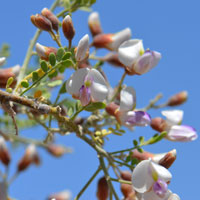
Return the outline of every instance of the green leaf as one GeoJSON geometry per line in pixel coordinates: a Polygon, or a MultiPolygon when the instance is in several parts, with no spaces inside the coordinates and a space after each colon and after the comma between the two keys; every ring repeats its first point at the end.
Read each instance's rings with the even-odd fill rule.
{"type": "Polygon", "coordinates": [[[25,88],[28,88],[29,86],[29,84],[27,80],[25,80],[21,82],[21,86],[25,88]]]}
{"type": "Polygon", "coordinates": [[[65,66],[61,65],[58,69],[58,70],[60,73],[64,73],[66,68],[65,66]]]}
{"type": "Polygon", "coordinates": [[[106,104],[102,102],[95,102],[90,104],[84,109],[87,111],[92,112],[99,109],[104,109],[106,106],[106,104]]]}
{"type": "Polygon", "coordinates": [[[62,47],[58,49],[56,55],[56,57],[57,61],[61,61],[63,56],[65,52],[64,47],[63,49],[62,47]]]}
{"type": "Polygon", "coordinates": [[[167,134],[167,132],[165,131],[163,132],[159,133],[161,134],[156,134],[151,138],[150,139],[148,142],[148,144],[153,144],[158,142],[164,138],[167,134]]]}
{"type": "Polygon", "coordinates": [[[6,88],[7,88],[13,83],[14,79],[15,78],[11,77],[7,80],[6,88]]]}
{"type": "Polygon", "coordinates": [[[63,84],[59,92],[61,94],[66,93],[67,92],[66,87],[66,82],[64,83],[63,84]]]}
{"type": "Polygon", "coordinates": [[[137,140],[133,140],[134,147],[135,146],[139,145],[138,144],[137,140]]]}
{"type": "Polygon", "coordinates": [[[32,73],[32,81],[34,82],[38,80],[39,78],[39,76],[37,72],[35,71],[33,72],[32,73]]]}
{"type": "Polygon", "coordinates": [[[93,10],[91,8],[86,6],[83,6],[78,9],[80,10],[88,12],[91,12],[93,10]]]}
{"type": "Polygon", "coordinates": [[[62,59],[63,61],[70,58],[72,54],[70,53],[72,52],[67,52],[63,55],[62,59]]]}
{"type": "Polygon", "coordinates": [[[56,62],[56,57],[54,53],[50,53],[49,58],[49,63],[53,66],[55,66],[56,62]]]}
{"type": "Polygon", "coordinates": [[[67,111],[67,114],[70,118],[72,116],[74,112],[74,108],[73,107],[69,107],[67,111]]]}
{"type": "Polygon", "coordinates": [[[48,65],[46,61],[42,60],[40,63],[40,64],[42,71],[46,73],[48,70],[48,65]]]}
{"type": "Polygon", "coordinates": [[[58,71],[56,71],[54,72],[49,74],[48,77],[51,79],[57,76],[58,75],[58,71]]]}
{"type": "Polygon", "coordinates": [[[62,66],[63,66],[67,67],[65,68],[73,66],[73,64],[72,60],[68,59],[67,59],[63,61],[62,62],[62,66]]]}
{"type": "Polygon", "coordinates": [[[56,80],[51,82],[50,82],[46,85],[49,87],[55,87],[62,84],[62,80],[56,80]]]}
{"type": "Polygon", "coordinates": [[[90,5],[94,4],[95,2],[96,4],[96,0],[90,0],[90,5]]]}

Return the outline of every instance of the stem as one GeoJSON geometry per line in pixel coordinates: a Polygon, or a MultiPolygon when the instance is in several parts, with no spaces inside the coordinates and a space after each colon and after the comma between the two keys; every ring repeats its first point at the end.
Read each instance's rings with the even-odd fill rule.
{"type": "Polygon", "coordinates": [[[132,185],[132,182],[131,181],[121,180],[123,179],[118,179],[110,178],[111,181],[113,181],[126,184],[132,185]]]}
{"type": "Polygon", "coordinates": [[[112,184],[111,179],[106,169],[103,157],[101,157],[103,156],[99,154],[99,161],[103,171],[104,171],[104,174],[105,176],[110,189],[110,193],[111,191],[114,196],[116,200],[119,200],[119,198],[112,184]]]}
{"type": "Polygon", "coordinates": [[[71,50],[72,42],[72,40],[68,40],[69,43],[68,48],[69,52],[71,50]]]}
{"type": "MultiPolygon", "coordinates": [[[[20,70],[20,71],[17,82],[15,91],[17,90],[18,86],[23,78],[26,72],[26,70],[30,61],[31,57],[32,57],[32,53],[34,46],[40,35],[42,31],[38,29],[37,30],[33,38],[30,42],[30,44],[27,51],[22,67],[20,70]]],[[[52,5],[50,9],[52,11],[56,8],[60,0],[56,0],[52,5]]]]}
{"type": "Polygon", "coordinates": [[[19,173],[17,170],[15,173],[8,182],[8,185],[11,185],[17,177],[18,177],[19,173]]]}
{"type": "Polygon", "coordinates": [[[90,184],[98,174],[101,170],[101,167],[99,167],[88,181],[81,190],[75,198],[74,200],[78,200],[80,197],[88,187],[90,184]]]}
{"type": "Polygon", "coordinates": [[[87,106],[88,105],[84,106],[74,114],[71,118],[72,121],[75,119],[78,114],[84,110],[87,106]]]}
{"type": "Polygon", "coordinates": [[[117,96],[120,92],[121,91],[123,82],[126,76],[126,72],[123,73],[125,74],[123,74],[118,86],[116,91],[111,100],[111,102],[114,101],[117,96]]]}
{"type": "Polygon", "coordinates": [[[53,31],[51,31],[49,32],[54,41],[58,44],[59,47],[63,47],[62,46],[58,38],[53,31]]]}

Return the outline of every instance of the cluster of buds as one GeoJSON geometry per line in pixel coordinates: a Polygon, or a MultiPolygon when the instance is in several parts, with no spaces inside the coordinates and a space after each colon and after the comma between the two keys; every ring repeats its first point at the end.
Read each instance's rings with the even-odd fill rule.
{"type": "Polygon", "coordinates": [[[35,26],[41,30],[51,32],[52,32],[54,29],[57,33],[59,29],[59,21],[57,17],[49,10],[46,8],[44,8],[41,13],[41,14],[32,15],[31,17],[31,21],[35,26]]]}

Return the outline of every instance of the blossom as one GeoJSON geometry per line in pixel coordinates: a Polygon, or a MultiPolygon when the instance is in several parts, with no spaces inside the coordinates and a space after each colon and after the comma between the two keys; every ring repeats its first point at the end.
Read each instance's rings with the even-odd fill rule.
{"type": "Polygon", "coordinates": [[[93,12],[89,15],[88,22],[89,28],[93,37],[103,32],[102,31],[102,30],[100,21],[98,12],[93,12]]]}
{"type": "Polygon", "coordinates": [[[134,190],[138,193],[138,199],[143,200],[176,200],[180,199],[177,195],[173,194],[169,189],[168,191],[168,184],[171,180],[172,176],[170,172],[165,168],[155,163],[151,160],[145,160],[143,161],[142,161],[137,165],[133,171],[132,178],[132,182],[134,190]]]}
{"type": "Polygon", "coordinates": [[[117,119],[119,122],[119,123],[128,127],[139,126],[146,126],[150,124],[151,119],[149,115],[149,114],[143,111],[133,111],[136,105],[136,95],[135,90],[131,87],[127,87],[120,91],[120,104],[118,112],[116,113],[117,119]]]}
{"type": "Polygon", "coordinates": [[[172,141],[180,141],[184,142],[191,141],[195,140],[198,137],[196,132],[194,128],[190,126],[186,125],[180,125],[182,121],[183,117],[183,111],[179,110],[171,110],[167,111],[162,111],[162,114],[166,117],[166,121],[167,125],[165,130],[168,132],[166,138],[172,141]]]}
{"type": "Polygon", "coordinates": [[[99,34],[94,37],[92,45],[97,48],[106,48],[112,51],[117,51],[120,45],[125,41],[130,39],[131,37],[131,32],[130,28],[127,28],[117,33],[113,34],[99,34]]]}
{"type": "Polygon", "coordinates": [[[120,45],[118,51],[119,55],[119,59],[121,63],[125,65],[127,70],[129,74],[136,74],[140,75],[145,73],[149,71],[158,64],[158,63],[161,58],[161,54],[159,52],[153,51],[152,51],[148,49],[145,52],[143,45],[142,40],[137,39],[134,39],[126,41],[120,45]]]}
{"type": "Polygon", "coordinates": [[[82,105],[84,106],[88,105],[91,101],[95,102],[99,102],[104,100],[107,97],[108,91],[107,85],[105,80],[99,71],[95,70],[97,69],[81,68],[83,69],[78,69],[70,78],[67,82],[66,85],[67,92],[69,93],[75,98],[80,100],[82,105]]]}
{"type": "Polygon", "coordinates": [[[71,15],[68,15],[63,19],[62,24],[62,28],[64,36],[70,41],[72,40],[75,34],[75,31],[72,20],[70,16],[71,15]]]}

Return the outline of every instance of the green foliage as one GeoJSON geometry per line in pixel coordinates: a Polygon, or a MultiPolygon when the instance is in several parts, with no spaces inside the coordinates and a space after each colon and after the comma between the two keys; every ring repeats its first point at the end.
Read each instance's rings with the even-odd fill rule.
{"type": "Polygon", "coordinates": [[[84,109],[87,111],[92,112],[96,110],[103,109],[106,107],[106,104],[102,102],[95,102],[90,104],[84,109]]]}
{"type": "Polygon", "coordinates": [[[0,51],[0,57],[9,57],[10,55],[10,46],[9,45],[5,43],[6,44],[2,44],[0,51]]]}
{"type": "Polygon", "coordinates": [[[46,61],[42,60],[41,60],[40,64],[41,68],[43,71],[43,72],[47,72],[48,70],[48,65],[46,61]]]}

